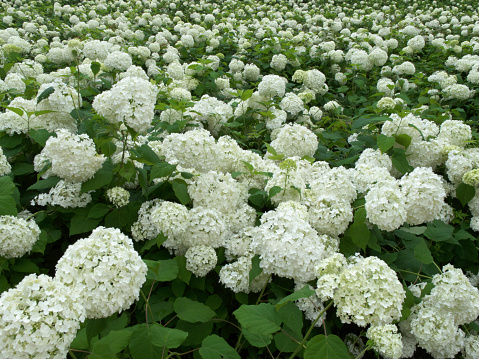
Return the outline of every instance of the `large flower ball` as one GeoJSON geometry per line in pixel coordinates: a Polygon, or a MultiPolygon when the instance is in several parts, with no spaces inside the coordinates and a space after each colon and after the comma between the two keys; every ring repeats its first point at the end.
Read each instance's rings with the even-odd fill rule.
{"type": "Polygon", "coordinates": [[[128,308],[138,299],[141,287],[146,279],[147,267],[133,247],[133,241],[117,229],[111,228],[97,227],[88,238],[80,239],[74,244],[69,246],[63,256],[56,265],[56,279],[62,282],[76,294],[86,310],[86,318],[104,318],[128,308]]]}
{"type": "Polygon", "coordinates": [[[33,220],[27,221],[23,219],[8,215],[0,216],[0,256],[7,258],[16,258],[21,257],[32,249],[35,242],[39,239],[40,229],[36,223],[33,220]]]}
{"type": "Polygon", "coordinates": [[[23,279],[16,287],[2,293],[0,300],[0,347],[1,357],[11,359],[21,358],[42,359],[65,359],[70,345],[80,328],[80,323],[85,319],[85,310],[79,302],[75,301],[76,293],[69,290],[64,284],[44,275],[31,274],[23,279]]]}

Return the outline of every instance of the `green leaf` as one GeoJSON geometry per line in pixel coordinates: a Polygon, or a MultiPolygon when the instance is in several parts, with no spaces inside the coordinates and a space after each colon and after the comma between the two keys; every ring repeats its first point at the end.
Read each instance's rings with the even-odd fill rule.
{"type": "Polygon", "coordinates": [[[166,162],[162,162],[164,163],[159,163],[154,165],[151,170],[150,177],[150,181],[151,181],[156,178],[168,177],[169,176],[175,171],[176,167],[176,165],[172,165],[166,162]]]}
{"type": "Polygon", "coordinates": [[[283,331],[279,332],[274,335],[274,342],[276,346],[281,352],[288,353],[294,352],[298,346],[298,343],[303,339],[302,335],[296,332],[292,332],[288,326],[283,327],[283,331]]]}
{"type": "Polygon", "coordinates": [[[179,267],[178,276],[178,278],[182,281],[187,284],[189,284],[192,274],[189,270],[186,269],[186,258],[183,256],[175,256],[174,260],[175,259],[179,267]]]}
{"type": "MultiPolygon", "coordinates": [[[[32,249],[32,252],[35,253],[39,253],[44,254],[44,251],[48,242],[48,235],[46,231],[44,230],[42,230],[39,236],[39,238],[35,243],[32,249]]],[[[1,198],[0,201],[1,203],[1,198]]]]}
{"type": "Polygon", "coordinates": [[[11,111],[20,116],[23,116],[24,112],[22,109],[13,107],[7,107],[5,108],[11,111]]]}
{"type": "Polygon", "coordinates": [[[88,342],[89,343],[90,343],[92,339],[98,335],[106,328],[107,324],[107,319],[105,318],[100,318],[98,319],[88,319],[86,322],[86,335],[88,342]]]}
{"type": "Polygon", "coordinates": [[[475,188],[472,186],[468,185],[464,183],[460,183],[456,189],[456,198],[458,198],[461,203],[463,207],[475,196],[475,188]]]}
{"type": "Polygon", "coordinates": [[[244,90],[241,95],[241,100],[243,101],[247,101],[252,95],[254,91],[253,89],[247,89],[249,90],[244,90]]]}
{"type": "Polygon", "coordinates": [[[256,347],[265,347],[269,345],[272,342],[273,336],[271,333],[259,333],[253,332],[249,330],[243,329],[242,332],[244,336],[248,341],[250,344],[256,347]]]}
{"type": "Polygon", "coordinates": [[[401,145],[406,149],[408,148],[412,140],[410,136],[406,134],[402,134],[398,135],[394,135],[396,143],[400,144],[401,145]]]}
{"type": "Polygon", "coordinates": [[[103,217],[109,212],[110,208],[111,207],[106,204],[102,203],[97,203],[89,210],[87,218],[101,218],[103,217]]]}
{"type": "Polygon", "coordinates": [[[179,318],[185,321],[193,323],[198,322],[207,322],[217,314],[206,305],[202,303],[195,301],[185,297],[180,297],[175,300],[174,309],[177,314],[179,318]]]}
{"type": "Polygon", "coordinates": [[[351,128],[354,130],[356,129],[360,129],[365,126],[371,124],[382,122],[389,120],[389,117],[382,116],[384,117],[368,117],[370,118],[365,117],[361,117],[359,118],[354,121],[351,128]]]}
{"type": "Polygon", "coordinates": [[[405,150],[400,148],[395,148],[391,158],[393,164],[396,169],[403,174],[405,174],[413,170],[413,167],[408,164],[407,158],[405,154],[405,150]]]}
{"type": "Polygon", "coordinates": [[[83,233],[88,232],[92,230],[97,227],[101,220],[101,218],[88,218],[88,209],[82,208],[77,210],[71,220],[69,232],[70,236],[83,233]]]}
{"type": "Polygon", "coordinates": [[[16,216],[18,212],[17,212],[15,199],[10,195],[0,195],[0,215],[11,215],[16,216]]]}
{"type": "Polygon", "coordinates": [[[354,214],[354,222],[358,224],[360,223],[364,223],[366,221],[367,215],[366,209],[363,207],[361,207],[356,210],[354,214]]]}
{"type": "Polygon", "coordinates": [[[148,165],[153,165],[157,163],[160,163],[161,161],[157,154],[153,151],[151,147],[146,144],[143,144],[143,145],[137,148],[134,152],[138,155],[135,159],[139,161],[148,165]]]}
{"type": "Polygon", "coordinates": [[[37,104],[41,102],[43,100],[48,98],[55,90],[56,89],[52,86],[46,89],[38,96],[37,97],[37,104]]]}
{"type": "Polygon", "coordinates": [[[243,329],[247,330],[253,333],[261,334],[273,333],[279,331],[280,329],[281,320],[273,305],[268,303],[262,303],[258,305],[241,305],[240,308],[233,312],[233,313],[243,329]]]}
{"type": "Polygon", "coordinates": [[[195,347],[199,346],[206,337],[212,333],[214,325],[212,321],[201,323],[196,322],[196,323],[187,322],[180,319],[177,322],[175,328],[183,331],[188,333],[188,336],[183,344],[185,346],[195,346],[195,347]]]}
{"type": "Polygon", "coordinates": [[[273,186],[269,191],[269,196],[267,197],[271,198],[282,191],[282,188],[278,186],[273,186]]]}
{"type": "Polygon", "coordinates": [[[327,337],[321,334],[314,337],[309,341],[306,349],[304,353],[304,359],[350,359],[347,348],[343,341],[337,336],[331,334],[327,336],[327,337]]]}
{"type": "Polygon", "coordinates": [[[414,249],[414,255],[416,259],[425,264],[429,264],[433,262],[433,258],[426,242],[424,239],[421,239],[414,249]]]}
{"type": "Polygon", "coordinates": [[[37,143],[43,147],[45,147],[47,141],[53,134],[44,129],[40,129],[36,130],[34,129],[30,129],[29,134],[30,138],[31,138],[37,143]]]}
{"type": "Polygon", "coordinates": [[[233,348],[227,343],[225,339],[213,334],[207,337],[203,340],[201,348],[199,349],[199,353],[203,359],[239,359],[241,358],[234,348],[233,348]]]}
{"type": "Polygon", "coordinates": [[[148,268],[148,270],[146,278],[164,282],[173,280],[177,277],[179,268],[177,262],[173,259],[155,261],[143,259],[148,268]]]}
{"type": "Polygon", "coordinates": [[[113,170],[114,166],[112,164],[110,160],[106,160],[103,164],[101,168],[95,173],[94,177],[87,181],[82,184],[81,190],[83,193],[86,192],[93,191],[109,184],[113,178],[113,170]]]}
{"type": "Polygon", "coordinates": [[[0,195],[4,196],[8,196],[12,195],[16,188],[11,177],[7,176],[1,176],[0,179],[0,195]]]}
{"type": "Polygon", "coordinates": [[[257,254],[253,256],[252,261],[252,267],[249,272],[249,283],[251,283],[258,275],[262,273],[262,268],[260,268],[260,261],[261,263],[260,256],[257,254]]]}
{"type": "Polygon", "coordinates": [[[187,189],[187,185],[185,181],[180,179],[176,179],[172,181],[172,186],[175,194],[178,199],[181,203],[181,204],[186,205],[191,202],[191,199],[188,193],[187,189]]]}
{"type": "Polygon", "coordinates": [[[454,229],[454,227],[443,222],[438,220],[435,220],[427,225],[427,229],[424,233],[424,236],[433,241],[438,242],[445,241],[449,240],[452,236],[454,229]]]}
{"type": "Polygon", "coordinates": [[[368,244],[370,236],[370,232],[369,229],[365,223],[360,223],[354,222],[349,228],[349,233],[352,239],[352,241],[362,249],[365,250],[368,244]]]}
{"type": "Polygon", "coordinates": [[[278,313],[283,323],[283,329],[288,326],[289,331],[287,332],[292,333],[293,332],[302,336],[303,320],[303,316],[302,312],[294,302],[290,301],[283,306],[279,309],[278,313]]]}
{"type": "Polygon", "coordinates": [[[394,137],[389,137],[382,134],[379,134],[377,138],[377,143],[378,147],[381,151],[383,153],[387,152],[389,149],[393,147],[396,141],[394,137]]]}
{"type": "Polygon", "coordinates": [[[95,61],[90,64],[90,67],[95,77],[99,72],[101,67],[101,64],[98,62],[95,61]]]}
{"type": "Polygon", "coordinates": [[[349,87],[347,86],[340,86],[337,90],[338,93],[343,93],[348,91],[349,89],[349,87]]]}
{"type": "Polygon", "coordinates": [[[265,143],[266,149],[267,147],[267,152],[272,154],[273,155],[278,155],[277,151],[270,145],[267,143],[265,143]]]}
{"type": "Polygon", "coordinates": [[[100,146],[101,153],[108,157],[112,156],[115,152],[117,148],[117,147],[112,141],[109,141],[102,143],[100,146]]]}
{"type": "Polygon", "coordinates": [[[53,177],[48,177],[47,179],[38,181],[34,184],[27,188],[27,190],[32,190],[36,189],[38,190],[49,189],[55,186],[60,180],[60,178],[55,176],[53,177]]]}
{"type": "Polygon", "coordinates": [[[308,285],[305,285],[303,288],[283,298],[277,303],[275,307],[277,311],[286,304],[291,301],[294,301],[301,298],[307,298],[313,295],[315,292],[314,290],[310,289],[308,285]]]}
{"type": "Polygon", "coordinates": [[[93,346],[93,351],[95,354],[95,348],[98,346],[108,346],[113,353],[118,353],[125,349],[128,345],[131,337],[133,333],[131,330],[123,329],[125,330],[114,331],[110,331],[108,335],[102,338],[97,342],[93,346]]]}
{"type": "Polygon", "coordinates": [[[39,268],[36,264],[29,259],[27,258],[18,258],[20,259],[16,259],[15,263],[12,265],[11,269],[14,271],[24,273],[38,273],[40,269],[39,268]]]}
{"type": "Polygon", "coordinates": [[[151,341],[153,345],[160,347],[172,348],[176,348],[180,346],[184,342],[188,335],[188,333],[181,330],[163,327],[157,324],[153,324],[150,329],[150,333],[153,334],[151,341]]]}
{"type": "Polygon", "coordinates": [[[34,166],[31,164],[23,162],[19,162],[21,163],[16,163],[16,164],[12,166],[12,171],[15,176],[16,176],[33,173],[35,172],[34,170],[34,166]]]}

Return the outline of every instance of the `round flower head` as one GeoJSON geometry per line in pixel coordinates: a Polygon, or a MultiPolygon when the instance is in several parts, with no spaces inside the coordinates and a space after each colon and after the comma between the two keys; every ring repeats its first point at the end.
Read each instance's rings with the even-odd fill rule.
{"type": "Polygon", "coordinates": [[[32,205],[46,206],[47,204],[52,205],[58,205],[64,208],[72,208],[85,207],[91,202],[92,198],[91,193],[81,193],[81,182],[72,183],[61,180],[54,186],[50,189],[49,193],[42,193],[35,197],[31,202],[32,205]]]}
{"type": "Polygon", "coordinates": [[[217,256],[215,250],[211,246],[205,245],[196,245],[191,247],[187,250],[185,254],[186,262],[186,269],[190,271],[194,274],[199,277],[204,277],[209,272],[215,268],[217,261],[217,256]]]}
{"type": "Polygon", "coordinates": [[[56,265],[56,279],[64,283],[71,291],[77,295],[80,301],[85,308],[87,318],[104,318],[128,308],[138,299],[140,289],[146,278],[147,267],[133,247],[132,240],[123,234],[117,229],[111,228],[97,227],[88,238],[81,239],[69,246],[56,265]]]}
{"type": "Polygon", "coordinates": [[[285,87],[288,80],[283,77],[276,75],[265,75],[262,79],[259,85],[258,84],[258,89],[259,95],[267,99],[271,99],[275,96],[283,97],[285,93],[285,87]]]}
{"type": "Polygon", "coordinates": [[[293,93],[287,93],[283,99],[281,100],[280,105],[281,109],[292,114],[294,116],[295,116],[299,113],[304,110],[304,104],[300,97],[293,93]]]}
{"type": "Polygon", "coordinates": [[[117,208],[122,207],[128,204],[129,203],[130,193],[125,189],[121,187],[114,187],[107,190],[106,195],[109,201],[114,204],[117,208]]]}
{"type": "Polygon", "coordinates": [[[24,219],[8,215],[0,216],[0,256],[7,258],[17,258],[22,256],[30,251],[35,243],[38,239],[41,231],[37,224],[32,220],[27,221],[24,219]]]}
{"type": "Polygon", "coordinates": [[[187,226],[181,237],[182,242],[187,248],[192,246],[203,245],[209,246],[216,248],[223,246],[228,232],[224,216],[221,212],[213,208],[201,207],[195,207],[189,211],[189,221],[187,226]]]}
{"type": "Polygon", "coordinates": [[[7,159],[7,157],[3,154],[3,150],[1,146],[0,147],[0,176],[8,175],[11,171],[11,166],[7,159]]]}
{"type": "Polygon", "coordinates": [[[333,297],[334,303],[337,309],[337,314],[343,323],[348,323],[353,322],[359,326],[365,326],[369,324],[376,325],[382,325],[389,324],[394,320],[401,318],[402,303],[405,297],[405,292],[395,273],[385,262],[378,258],[373,256],[365,258],[357,256],[350,258],[350,264],[340,273],[338,280],[338,288],[334,292],[333,297]]]}
{"type": "Polygon", "coordinates": [[[111,90],[105,91],[95,97],[92,106],[98,114],[104,117],[112,124],[118,124],[122,122],[136,131],[142,133],[146,132],[150,128],[152,120],[154,116],[154,108],[156,101],[158,89],[147,80],[137,77],[128,77],[121,80],[113,86],[111,90]]]}
{"type": "Polygon", "coordinates": [[[271,142],[271,145],[278,153],[283,154],[287,157],[291,157],[296,156],[300,157],[307,156],[312,157],[316,151],[318,146],[318,140],[316,135],[309,129],[299,124],[285,124],[279,131],[275,140],[271,142]]]}
{"type": "Polygon", "coordinates": [[[373,341],[373,348],[380,353],[383,357],[393,359],[398,359],[402,356],[403,347],[402,338],[400,333],[397,333],[398,330],[396,326],[392,324],[387,324],[380,326],[372,326],[368,329],[366,334],[367,338],[373,341]]]}
{"type": "Polygon", "coordinates": [[[55,137],[50,137],[47,141],[45,146],[39,155],[36,156],[34,160],[35,171],[40,172],[50,160],[51,167],[43,176],[55,175],[69,182],[84,182],[92,178],[101,167],[106,158],[102,155],[97,154],[94,143],[86,134],[78,135],[73,134],[65,130],[58,130],[55,137]]]}
{"type": "Polygon", "coordinates": [[[126,71],[132,64],[132,60],[131,56],[127,53],[122,51],[114,51],[107,56],[104,62],[105,68],[110,71],[126,71]]]}
{"type": "Polygon", "coordinates": [[[249,281],[249,273],[252,267],[252,256],[250,255],[239,257],[236,262],[224,265],[219,272],[219,279],[222,284],[236,293],[241,292],[247,293],[254,292],[258,292],[263,289],[269,279],[270,281],[270,275],[263,272],[256,276],[250,284],[249,281]]]}
{"type": "Polygon", "coordinates": [[[80,324],[85,318],[85,309],[76,299],[78,293],[71,291],[62,283],[44,275],[31,274],[23,279],[16,287],[2,293],[0,300],[0,348],[3,358],[28,358],[33,359],[44,358],[61,359],[66,358],[70,345],[80,328],[80,324]]]}
{"type": "Polygon", "coordinates": [[[316,92],[320,92],[323,87],[326,81],[326,77],[325,76],[322,72],[316,69],[312,69],[307,71],[304,77],[303,84],[310,89],[316,92]]]}

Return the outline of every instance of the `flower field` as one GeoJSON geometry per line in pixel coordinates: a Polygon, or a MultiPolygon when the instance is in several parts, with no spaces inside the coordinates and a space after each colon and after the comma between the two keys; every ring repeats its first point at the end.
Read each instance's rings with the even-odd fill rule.
{"type": "Polygon", "coordinates": [[[479,7],[474,1],[304,1],[294,0],[236,1],[144,0],[30,1],[14,0],[1,2],[0,35],[0,357],[8,359],[34,359],[299,358],[311,359],[408,358],[479,358],[479,190],[479,7]]]}

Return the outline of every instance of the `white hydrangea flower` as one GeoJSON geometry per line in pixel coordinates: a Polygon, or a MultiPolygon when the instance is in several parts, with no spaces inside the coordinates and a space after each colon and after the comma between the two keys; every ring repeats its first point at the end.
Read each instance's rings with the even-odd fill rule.
{"type": "Polygon", "coordinates": [[[187,226],[181,237],[182,242],[186,248],[199,245],[206,245],[215,248],[222,247],[229,232],[227,226],[224,216],[221,212],[213,208],[199,207],[195,207],[189,211],[189,221],[187,226]]]}
{"type": "Polygon", "coordinates": [[[282,110],[283,110],[290,113],[294,116],[295,116],[299,113],[304,110],[304,105],[303,100],[295,94],[293,93],[287,93],[283,98],[279,104],[282,110]]]}
{"type": "Polygon", "coordinates": [[[361,154],[355,164],[355,167],[357,170],[360,166],[365,165],[369,167],[381,167],[386,168],[389,172],[392,168],[392,162],[390,158],[386,153],[382,153],[381,150],[377,149],[375,150],[371,148],[366,148],[361,154]]]}
{"type": "Polygon", "coordinates": [[[50,189],[49,193],[43,193],[36,196],[31,202],[32,205],[46,206],[47,204],[52,205],[58,205],[64,208],[79,208],[86,207],[91,202],[92,198],[90,193],[81,193],[81,183],[77,182],[73,183],[60,180],[55,186],[50,189]]]}
{"type": "Polygon", "coordinates": [[[127,205],[129,202],[130,196],[130,192],[125,189],[121,187],[115,187],[111,188],[106,191],[106,195],[109,201],[118,208],[127,205]]]}
{"type": "Polygon", "coordinates": [[[186,262],[186,269],[190,271],[194,274],[199,277],[204,277],[209,272],[215,268],[218,259],[215,251],[213,247],[206,245],[199,244],[191,247],[187,250],[185,254],[186,262]]]}
{"type": "Polygon", "coordinates": [[[275,54],[277,55],[273,55],[270,65],[273,69],[279,72],[284,70],[285,67],[288,62],[288,60],[286,56],[282,54],[275,54]]]}
{"type": "Polygon", "coordinates": [[[121,51],[113,51],[112,53],[108,54],[104,62],[105,69],[111,71],[125,71],[129,69],[132,64],[132,59],[131,55],[125,52],[121,51]]]}
{"type": "Polygon", "coordinates": [[[147,267],[133,247],[133,241],[117,229],[111,228],[97,227],[88,238],[81,239],[69,246],[56,265],[56,279],[64,283],[71,291],[76,294],[85,308],[87,318],[104,318],[128,308],[138,299],[141,287],[146,279],[147,267]]]}
{"type": "Polygon", "coordinates": [[[403,349],[402,337],[400,333],[397,333],[398,329],[397,329],[396,325],[390,324],[378,326],[372,326],[367,330],[366,335],[367,338],[373,341],[373,348],[381,354],[385,358],[393,359],[397,359],[401,358],[402,353],[403,349]]]}
{"type": "Polygon", "coordinates": [[[222,283],[225,287],[231,289],[234,293],[242,292],[244,293],[257,292],[261,291],[270,279],[270,275],[263,272],[256,276],[250,284],[249,281],[249,273],[252,267],[252,263],[251,261],[252,255],[248,255],[244,256],[238,257],[237,261],[225,265],[220,269],[219,276],[220,283],[222,283]]]}
{"type": "Polygon", "coordinates": [[[338,281],[338,288],[334,291],[333,298],[337,310],[337,314],[343,323],[349,323],[352,321],[359,326],[366,326],[367,324],[378,325],[390,324],[394,320],[401,318],[402,303],[405,297],[405,292],[394,271],[383,261],[378,258],[373,256],[365,258],[356,256],[349,259],[349,265],[340,273],[338,281]]]}
{"type": "Polygon", "coordinates": [[[35,171],[40,172],[50,160],[51,167],[47,172],[43,174],[43,178],[51,175],[55,175],[69,182],[84,182],[93,177],[95,173],[99,170],[106,159],[103,155],[99,155],[96,151],[95,144],[86,134],[78,135],[73,134],[66,130],[61,129],[56,132],[57,137],[50,137],[47,141],[45,146],[40,153],[34,158],[34,165],[35,171]]]}
{"type": "Polygon", "coordinates": [[[454,184],[459,185],[462,181],[462,179],[465,174],[466,173],[478,167],[479,167],[479,148],[471,148],[464,150],[458,150],[454,149],[448,153],[448,157],[445,163],[446,168],[446,172],[450,181],[454,184]]]}
{"type": "Polygon", "coordinates": [[[28,221],[24,219],[8,215],[0,216],[0,255],[5,258],[16,258],[21,257],[30,251],[35,243],[39,239],[40,229],[34,220],[30,220],[28,221]]]}
{"type": "Polygon", "coordinates": [[[197,121],[206,122],[208,126],[209,131],[214,135],[218,134],[218,133],[221,128],[221,122],[227,122],[228,119],[233,116],[233,110],[231,106],[215,98],[208,95],[204,95],[191,109],[191,116],[197,121]]]}
{"type": "Polygon", "coordinates": [[[7,159],[8,158],[4,155],[2,147],[0,145],[0,176],[8,175],[11,171],[11,166],[7,159]]]}
{"type": "MultiPolygon", "coordinates": [[[[312,322],[316,320],[320,312],[324,310],[324,306],[322,302],[322,298],[317,295],[318,294],[314,294],[307,298],[301,298],[295,301],[296,306],[303,312],[304,312],[305,318],[312,322]]],[[[326,318],[326,311],[316,323],[315,326],[320,328],[323,324],[323,320],[327,319],[326,318]]],[[[295,291],[302,289],[307,283],[303,283],[297,282],[299,283],[295,283],[295,291]]],[[[309,289],[313,290],[314,288],[310,285],[308,285],[309,289]]]]}
{"type": "Polygon", "coordinates": [[[316,294],[324,301],[333,298],[334,292],[339,286],[339,276],[342,271],[347,265],[347,260],[342,253],[333,253],[328,257],[323,260],[316,266],[315,270],[315,274],[318,279],[317,283],[316,294]]]}
{"type": "Polygon", "coordinates": [[[462,100],[466,100],[470,98],[474,95],[475,91],[470,89],[467,85],[459,84],[453,84],[443,89],[444,97],[446,100],[453,99],[462,100]]]}
{"type": "Polygon", "coordinates": [[[258,84],[258,89],[259,95],[267,99],[271,99],[275,96],[283,97],[285,93],[285,87],[287,82],[286,78],[275,75],[265,75],[262,79],[259,85],[258,84]]]}
{"type": "Polygon", "coordinates": [[[334,194],[318,193],[311,191],[315,194],[308,198],[308,206],[309,222],[319,234],[326,234],[333,237],[341,235],[348,227],[353,218],[353,210],[350,204],[350,202],[334,194]]]}
{"type": "Polygon", "coordinates": [[[163,201],[159,199],[154,199],[154,200],[143,202],[138,212],[138,219],[132,226],[131,230],[132,236],[135,241],[148,240],[155,238],[159,233],[159,229],[155,223],[150,222],[150,214],[155,208],[160,206],[163,201]]]}
{"type": "Polygon", "coordinates": [[[469,335],[465,340],[465,346],[463,352],[464,358],[467,359],[475,359],[479,358],[479,337],[476,335],[469,335]]]}
{"type": "Polygon", "coordinates": [[[62,283],[44,275],[31,274],[25,277],[16,287],[2,293],[0,300],[0,349],[4,358],[44,358],[61,359],[66,358],[71,342],[75,339],[77,332],[80,328],[80,324],[85,318],[85,308],[76,300],[78,293],[70,290],[62,283]]]}
{"type": "Polygon", "coordinates": [[[121,80],[112,87],[112,89],[103,92],[95,97],[92,105],[96,112],[107,119],[110,123],[115,124],[123,123],[138,132],[142,133],[146,132],[151,125],[151,122],[154,116],[154,109],[158,92],[158,88],[148,81],[138,77],[128,77],[121,80]]]}
{"type": "Polygon", "coordinates": [[[415,142],[428,139],[430,136],[435,137],[439,132],[439,127],[434,122],[422,119],[409,112],[404,118],[396,114],[391,114],[390,117],[391,121],[386,121],[382,128],[381,133],[387,136],[405,134],[411,137],[411,142],[415,142]]]}
{"type": "Polygon", "coordinates": [[[284,124],[277,134],[276,138],[271,143],[271,145],[278,153],[283,154],[287,157],[291,157],[296,156],[300,157],[307,156],[312,157],[316,151],[319,143],[316,135],[306,127],[299,124],[284,124]]]}
{"type": "MultiPolygon", "coordinates": [[[[246,64],[244,67],[243,71],[243,75],[245,79],[245,80],[252,81],[257,81],[258,78],[260,74],[260,70],[256,65],[252,64],[246,64]]],[[[284,95],[284,90],[283,93],[284,95]]]]}
{"type": "Polygon", "coordinates": [[[470,126],[466,124],[461,121],[455,120],[446,120],[441,124],[439,133],[437,136],[438,141],[442,141],[446,145],[454,146],[465,147],[468,142],[472,139],[472,131],[470,126]]]}
{"type": "Polygon", "coordinates": [[[324,74],[320,71],[316,69],[307,70],[304,76],[303,83],[303,84],[310,89],[316,92],[319,92],[323,87],[326,81],[326,78],[324,74]]]}

